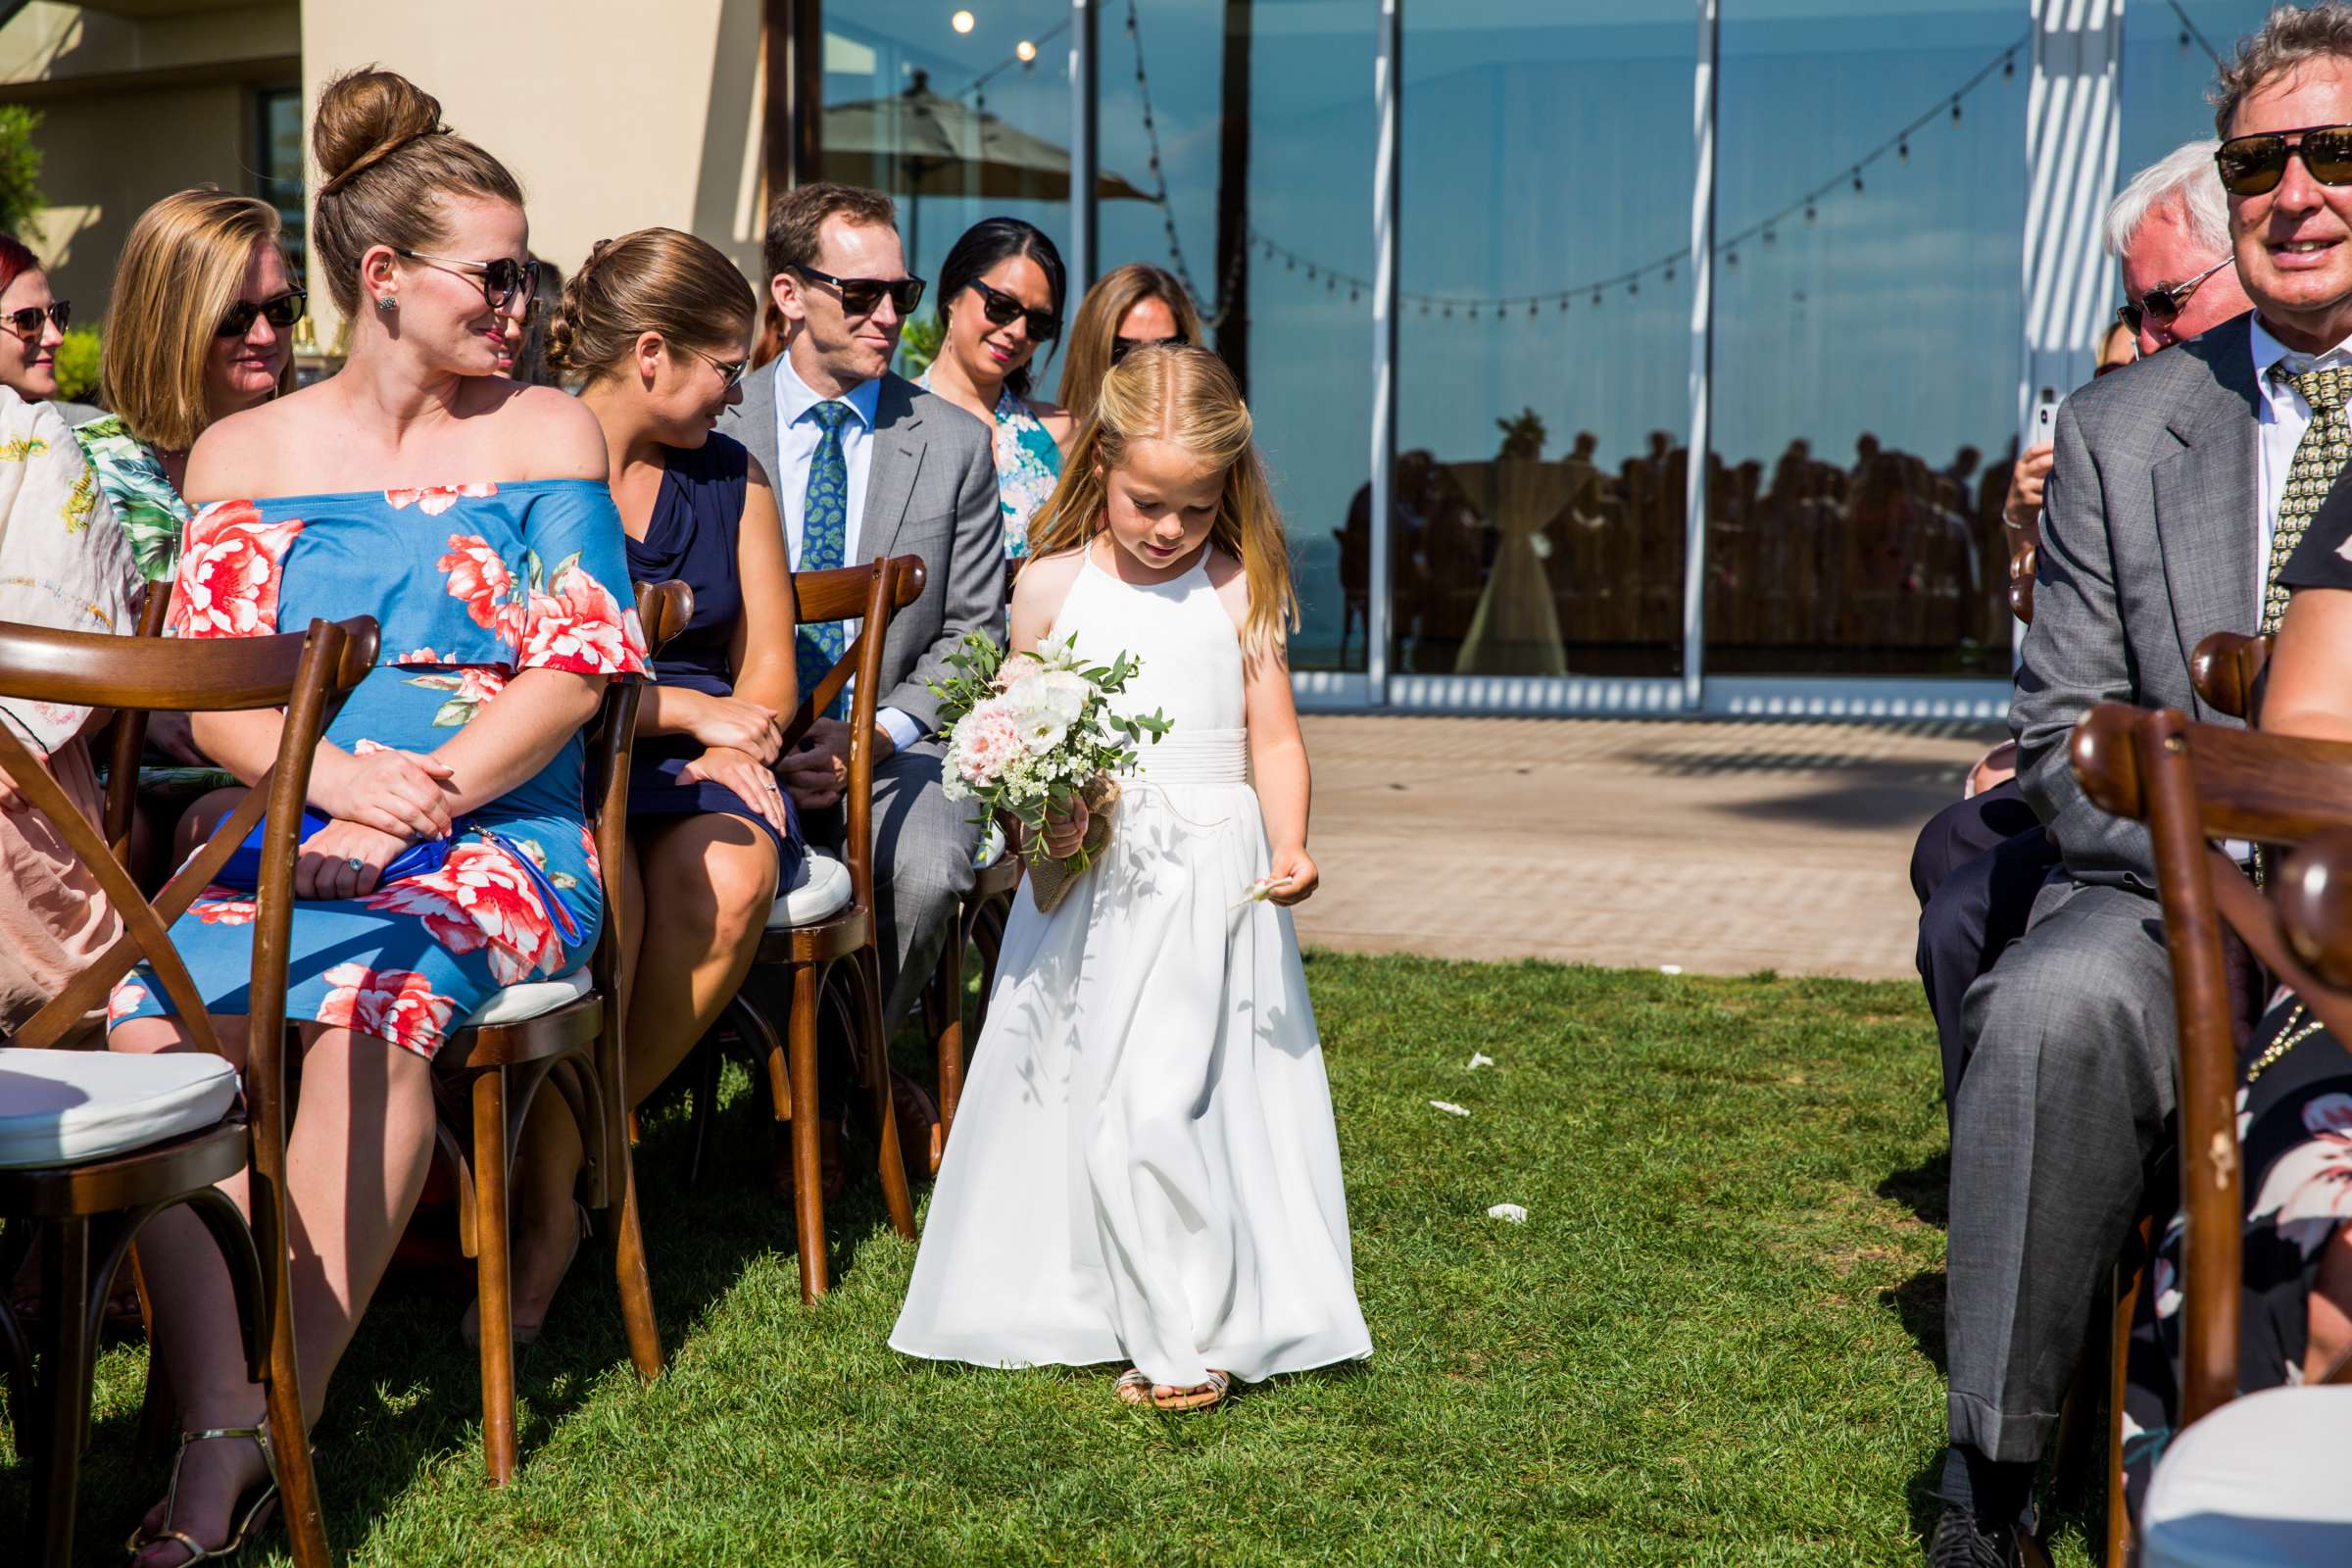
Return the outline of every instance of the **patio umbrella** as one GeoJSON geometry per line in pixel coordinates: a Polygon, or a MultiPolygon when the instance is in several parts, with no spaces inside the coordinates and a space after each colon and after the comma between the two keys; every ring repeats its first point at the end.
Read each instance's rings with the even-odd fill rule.
{"type": "MultiPolygon", "coordinates": [[[[981,197],[994,201],[1065,201],[1070,199],[1070,155],[1064,148],[1012,127],[960,99],[942,96],[929,88],[927,74],[918,70],[901,94],[826,107],[820,131],[825,178],[882,188],[911,198],[910,242],[919,239],[919,201],[924,196],[981,197]]],[[[1114,172],[1102,172],[1096,178],[1097,199],[1148,201],[1153,199],[1114,172]]]]}

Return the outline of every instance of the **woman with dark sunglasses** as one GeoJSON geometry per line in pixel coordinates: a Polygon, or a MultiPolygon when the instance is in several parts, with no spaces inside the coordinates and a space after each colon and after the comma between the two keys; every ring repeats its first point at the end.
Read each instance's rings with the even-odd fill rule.
{"type": "Polygon", "coordinates": [[[202,187],[167,195],[138,217],[125,239],[114,280],[101,365],[101,394],[110,413],[77,426],[74,434],[129,537],[141,572],[150,582],[170,579],[190,510],[180,495],[188,454],[203,431],[227,416],[257,407],[293,388],[293,329],[308,306],[284,260],[280,215],[268,201],[202,187]]]}
{"type": "Polygon", "coordinates": [[[71,321],[71,302],[55,299],[46,273],[30,250],[13,235],[0,234],[0,382],[29,402],[51,402],[59,396],[54,356],[71,321]]]}
{"type": "Polygon", "coordinates": [[[940,350],[917,383],[963,409],[992,428],[1007,564],[1026,557],[1028,522],[1054,492],[1073,424],[1066,411],[1031,396],[1031,364],[1040,347],[1058,339],[1065,293],[1064,265],[1050,237],[1024,220],[1000,217],[985,220],[962,234],[942,264],[939,314],[943,329],[940,350]]]}

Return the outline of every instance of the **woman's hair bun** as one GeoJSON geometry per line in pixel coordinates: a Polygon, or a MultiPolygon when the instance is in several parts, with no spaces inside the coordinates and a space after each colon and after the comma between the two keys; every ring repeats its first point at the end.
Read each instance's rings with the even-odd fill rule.
{"type": "Polygon", "coordinates": [[[321,92],[313,125],[313,149],[321,176],[320,195],[331,193],[410,141],[442,131],[440,101],[397,73],[369,67],[344,73],[331,80],[321,92]]]}

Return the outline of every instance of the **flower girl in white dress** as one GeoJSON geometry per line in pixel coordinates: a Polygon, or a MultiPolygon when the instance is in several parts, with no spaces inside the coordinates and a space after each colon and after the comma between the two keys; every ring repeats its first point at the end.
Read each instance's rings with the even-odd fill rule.
{"type": "MultiPolygon", "coordinates": [[[[1285,545],[1247,410],[1222,360],[1200,348],[1141,349],[1109,373],[1050,504],[1031,524],[1032,554],[1012,596],[1010,642],[1016,652],[1073,636],[1080,656],[1104,663],[1125,650],[1142,668],[1114,703],[1125,713],[1164,712],[1174,726],[1124,782],[1108,846],[1049,915],[1022,890],[1007,928],[988,1015],[937,1184],[908,1295],[889,1343],[906,1353],[995,1366],[1133,1362],[1116,1386],[1122,1399],[1179,1409],[1217,1403],[1232,1385],[1370,1355],[1371,1341],[1354,1295],[1344,1189],[1325,1070],[1288,908],[1313,892],[1318,874],[1305,850],[1310,777],[1291,691],[1283,637],[1296,609],[1285,545]]],[[[1073,847],[1083,823],[1067,823],[1049,842],[1058,852],[1073,847]]]]}

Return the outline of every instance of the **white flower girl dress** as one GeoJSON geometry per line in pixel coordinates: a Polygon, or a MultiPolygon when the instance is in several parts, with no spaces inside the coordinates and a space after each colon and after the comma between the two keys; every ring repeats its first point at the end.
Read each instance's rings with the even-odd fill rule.
{"type": "Polygon", "coordinates": [[[1237,629],[1207,576],[1205,548],[1191,570],[1159,586],[1125,584],[1087,559],[1051,633],[1098,663],[1129,651],[1143,667],[1115,703],[1123,712],[1163,711],[1174,725],[1125,783],[1108,847],[1051,915],[1041,914],[1024,885],[1008,924],[990,1008],[933,1197],[909,1293],[889,1343],[906,1353],[997,1366],[1132,1361],[1152,1381],[1192,1389],[1214,1368],[1249,1382],[1371,1354],[1371,1341],[1354,1294],[1344,1191],[1327,1080],[1289,910],[1245,898],[1272,858],[1257,797],[1248,780],[1243,665],[1237,629]]]}

